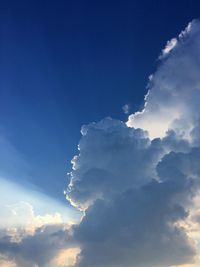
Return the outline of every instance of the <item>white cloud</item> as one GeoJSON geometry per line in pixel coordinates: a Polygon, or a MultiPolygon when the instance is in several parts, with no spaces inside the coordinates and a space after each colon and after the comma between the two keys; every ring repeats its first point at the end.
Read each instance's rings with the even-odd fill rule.
{"type": "Polygon", "coordinates": [[[169,41],[168,41],[165,47],[162,51],[162,54],[160,58],[162,58],[168,54],[173,50],[177,43],[177,39],[175,38],[173,38],[169,41]]]}
{"type": "Polygon", "coordinates": [[[0,205],[2,218],[0,226],[0,229],[7,229],[7,233],[12,234],[14,239],[19,239],[22,231],[22,235],[34,235],[36,229],[41,227],[45,225],[51,225],[60,224],[64,223],[61,214],[57,213],[53,214],[37,215],[35,213],[32,205],[31,205],[27,202],[21,202],[11,205],[0,205]]]}
{"type": "Polygon", "coordinates": [[[150,81],[148,87],[149,91],[145,99],[145,106],[142,112],[138,112],[129,116],[128,126],[147,130],[151,138],[159,137],[163,137],[168,129],[173,129],[179,134],[184,136],[190,140],[191,130],[198,124],[200,109],[199,111],[200,89],[200,78],[199,74],[200,64],[200,55],[199,51],[200,43],[200,32],[199,21],[193,21],[179,36],[177,40],[169,42],[167,46],[167,53],[169,48],[173,47],[168,56],[162,59],[160,65],[150,81]],[[176,45],[171,45],[176,43],[176,45]]]}

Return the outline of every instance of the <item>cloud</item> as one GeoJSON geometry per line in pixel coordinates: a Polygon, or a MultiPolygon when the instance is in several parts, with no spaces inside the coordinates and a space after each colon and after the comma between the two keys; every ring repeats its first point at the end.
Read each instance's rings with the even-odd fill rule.
{"type": "Polygon", "coordinates": [[[79,251],[76,247],[69,231],[70,226],[63,221],[60,214],[47,214],[42,216],[35,214],[32,206],[28,203],[23,202],[12,206],[7,207],[7,210],[1,210],[2,214],[7,216],[7,220],[11,222],[9,226],[7,223],[7,228],[0,228],[0,256],[0,266],[26,267],[28,266],[35,267],[37,266],[42,267],[63,267],[61,266],[67,267],[74,263],[76,255],[79,251]]]}
{"type": "Polygon", "coordinates": [[[178,42],[176,38],[173,38],[169,41],[168,41],[165,47],[162,51],[162,55],[160,57],[161,60],[163,58],[171,52],[171,50],[173,50],[177,43],[178,42]]]}
{"type": "Polygon", "coordinates": [[[35,211],[37,215],[55,214],[57,213],[61,214],[63,221],[69,223],[79,221],[80,217],[80,213],[71,207],[66,206],[65,203],[59,201],[39,191],[35,186],[29,185],[24,186],[17,183],[4,178],[0,177],[0,189],[1,201],[0,205],[2,217],[0,221],[0,228],[4,227],[8,227],[12,222],[14,225],[19,224],[23,224],[24,219],[27,215],[25,206],[21,203],[27,203],[31,205],[35,211]],[[17,216],[13,216],[11,221],[10,218],[11,210],[19,209],[20,212],[24,212],[24,215],[17,216]]]}
{"type": "Polygon", "coordinates": [[[199,71],[200,67],[200,55],[199,51],[200,43],[200,29],[198,20],[193,20],[188,26],[178,37],[177,39],[173,39],[169,42],[164,50],[165,57],[163,57],[157,70],[151,77],[148,87],[148,92],[145,98],[145,105],[143,110],[129,116],[128,126],[147,130],[151,138],[159,137],[163,137],[169,128],[175,130],[178,134],[190,139],[191,137],[191,132],[198,123],[200,110],[199,105],[200,95],[199,91],[200,85],[199,71]]]}
{"type": "Polygon", "coordinates": [[[4,256],[2,255],[0,255],[0,266],[3,267],[17,267],[15,263],[16,262],[11,261],[4,256]]]}
{"type": "Polygon", "coordinates": [[[130,112],[130,105],[129,104],[125,104],[122,108],[122,109],[125,114],[129,114],[130,112]]]}
{"type": "Polygon", "coordinates": [[[149,181],[154,173],[155,168],[154,163],[159,156],[160,152],[160,148],[155,145],[155,150],[154,145],[150,146],[150,141],[147,137],[146,133],[139,129],[135,130],[127,127],[125,123],[108,118],[97,123],[93,123],[82,128],[82,132],[83,136],[79,144],[80,154],[73,159],[73,169],[71,173],[71,181],[67,195],[67,196],[71,203],[82,208],[86,207],[98,198],[108,199],[112,199],[114,195],[122,192],[132,186],[133,182],[133,178],[132,174],[135,173],[134,178],[134,186],[137,187],[149,181]],[[143,162],[145,168],[136,168],[140,162],[143,162]]]}
{"type": "MultiPolygon", "coordinates": [[[[74,237],[82,249],[76,266],[81,267],[92,266],[101,267],[105,266],[150,267],[156,266],[163,267],[192,261],[195,251],[194,243],[183,229],[176,224],[177,221],[184,220],[188,215],[186,207],[189,207],[195,192],[196,184],[188,175],[190,167],[187,172],[182,172],[178,165],[173,177],[168,169],[169,159],[162,156],[167,149],[168,139],[151,141],[146,137],[146,133],[139,129],[128,128],[125,123],[107,118],[100,122],[83,128],[83,136],[79,145],[80,153],[73,161],[74,169],[71,174],[71,182],[68,195],[73,204],[86,209],[81,223],[73,227],[74,237]]],[[[176,165],[179,161],[179,154],[187,155],[190,159],[190,153],[174,152],[175,156],[170,163],[176,165]]]]}
{"type": "Polygon", "coordinates": [[[32,267],[62,267],[61,262],[56,260],[61,258],[60,254],[64,251],[68,253],[65,258],[67,262],[72,262],[73,256],[73,252],[68,252],[70,242],[70,250],[74,243],[68,240],[68,230],[71,224],[77,222],[80,216],[78,212],[74,212],[72,209],[65,207],[65,205],[35,190],[35,188],[26,188],[15,183],[2,178],[0,178],[0,182],[1,186],[0,191],[1,199],[0,208],[1,212],[0,227],[0,266],[25,267],[29,266],[32,267]]]}
{"type": "Polygon", "coordinates": [[[1,213],[3,217],[1,221],[0,228],[0,230],[5,229],[7,229],[7,233],[11,234],[16,239],[20,239],[20,232],[22,235],[34,235],[36,229],[45,225],[50,225],[59,224],[63,223],[63,219],[61,215],[62,214],[56,213],[54,214],[36,215],[32,206],[27,202],[21,202],[11,205],[1,205],[1,213]]]}
{"type": "Polygon", "coordinates": [[[72,161],[73,167],[70,173],[70,183],[66,191],[66,196],[72,205],[83,211],[83,217],[80,223],[72,227],[73,238],[81,248],[74,267],[122,267],[158,267],[181,266],[193,266],[195,259],[200,255],[198,236],[194,234],[194,229],[199,229],[199,207],[195,203],[199,196],[200,174],[199,160],[200,156],[199,138],[200,120],[199,116],[200,84],[200,21],[193,21],[188,26],[177,38],[168,42],[160,57],[161,63],[154,75],[150,79],[144,109],[140,112],[130,115],[127,123],[107,118],[99,122],[83,126],[81,131],[82,135],[79,145],[79,154],[74,157],[72,161]]]}
{"type": "MultiPolygon", "coordinates": [[[[80,248],[78,247],[74,247],[70,248],[61,250],[59,254],[57,256],[50,264],[51,265],[52,263],[52,267],[58,266],[63,267],[69,266],[69,267],[74,265],[76,262],[76,258],[79,253],[80,253],[80,248]]],[[[49,267],[49,265],[47,266],[49,267]]]]}
{"type": "Polygon", "coordinates": [[[63,249],[67,248],[68,244],[67,237],[67,232],[63,225],[48,225],[36,229],[34,234],[26,234],[28,233],[22,235],[21,240],[14,240],[12,235],[9,234],[2,236],[0,240],[0,253],[4,254],[9,260],[14,262],[18,267],[37,266],[48,266],[48,263],[63,249]]]}

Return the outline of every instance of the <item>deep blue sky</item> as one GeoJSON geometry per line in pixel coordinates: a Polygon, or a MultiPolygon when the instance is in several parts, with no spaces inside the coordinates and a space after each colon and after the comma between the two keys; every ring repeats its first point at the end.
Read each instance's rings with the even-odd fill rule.
{"type": "MultiPolygon", "coordinates": [[[[72,156],[76,153],[77,144],[80,138],[80,129],[81,125],[100,120],[106,116],[122,119],[127,119],[122,110],[122,106],[127,103],[131,104],[133,112],[142,106],[148,76],[155,70],[158,56],[166,41],[177,35],[192,19],[200,17],[200,1],[129,1],[123,0],[117,1],[67,1],[11,1],[7,0],[0,3],[0,128],[2,133],[23,157],[29,166],[26,179],[54,197],[65,200],[62,192],[66,184],[66,173],[69,169],[72,156]]],[[[22,183],[22,176],[16,167],[14,178],[17,182],[22,183]]]]}

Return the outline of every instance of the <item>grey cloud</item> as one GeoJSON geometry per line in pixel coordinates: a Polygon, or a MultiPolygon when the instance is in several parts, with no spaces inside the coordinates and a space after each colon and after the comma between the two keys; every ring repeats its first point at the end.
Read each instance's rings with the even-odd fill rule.
{"type": "MultiPolygon", "coordinates": [[[[195,254],[195,247],[183,229],[177,226],[176,222],[185,219],[188,215],[187,208],[190,204],[195,191],[196,185],[187,173],[181,172],[181,166],[179,162],[179,154],[185,154],[181,152],[176,152],[171,164],[177,165],[178,170],[171,175],[167,156],[161,159],[172,144],[177,145],[175,150],[179,151],[179,144],[180,140],[171,133],[164,140],[156,139],[151,142],[142,130],[136,130],[128,127],[124,124],[110,119],[89,125],[84,132],[79,148],[81,152],[74,162],[74,169],[71,175],[73,180],[68,197],[73,197],[73,203],[79,205],[86,202],[90,203],[80,224],[73,227],[73,238],[78,242],[82,250],[78,258],[76,267],[85,267],[89,266],[102,267],[122,266],[131,267],[163,267],[192,261],[195,254]],[[163,177],[161,169],[164,170],[165,177],[163,177]],[[99,170],[95,169],[98,164],[99,170]],[[158,161],[160,165],[156,168],[158,161]],[[82,166],[82,156],[84,164],[82,166]],[[153,179],[155,173],[156,179],[153,179]]],[[[187,157],[193,153],[189,151],[187,142],[183,140],[187,157]]]]}
{"type": "Polygon", "coordinates": [[[33,235],[24,235],[20,241],[13,240],[13,236],[6,232],[6,230],[1,229],[0,248],[0,254],[4,254],[8,259],[14,261],[17,265],[17,267],[21,267],[34,266],[42,267],[47,266],[48,262],[49,262],[63,249],[73,246],[73,244],[69,237],[68,232],[64,229],[64,225],[47,225],[37,229],[33,235]]]}
{"type": "Polygon", "coordinates": [[[79,206],[89,205],[93,201],[98,198],[109,199],[115,195],[133,186],[137,187],[149,181],[155,172],[155,164],[160,156],[162,149],[155,141],[152,145],[145,132],[139,129],[128,128],[125,123],[108,118],[98,123],[94,123],[84,127],[83,131],[83,135],[79,145],[80,154],[74,158],[74,168],[71,173],[71,182],[67,196],[71,201],[79,206]],[[141,162],[143,162],[143,168],[138,168],[141,162]]]}
{"type": "Polygon", "coordinates": [[[176,179],[179,172],[179,175],[183,175],[188,176],[192,178],[198,183],[198,180],[200,176],[200,148],[194,147],[188,153],[184,153],[178,152],[180,153],[171,152],[165,156],[164,157],[162,161],[157,165],[157,171],[161,179],[176,179]]]}

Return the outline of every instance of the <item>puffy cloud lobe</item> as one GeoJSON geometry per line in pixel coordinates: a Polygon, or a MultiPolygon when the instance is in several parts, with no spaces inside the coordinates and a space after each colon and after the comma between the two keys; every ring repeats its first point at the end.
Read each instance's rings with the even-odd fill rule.
{"type": "Polygon", "coordinates": [[[44,225],[55,224],[59,224],[63,222],[61,214],[57,213],[54,214],[36,215],[34,211],[33,207],[30,203],[26,202],[20,202],[15,204],[11,205],[0,204],[0,207],[2,216],[0,224],[0,229],[6,229],[4,228],[12,229],[14,226],[19,229],[17,230],[21,229],[28,234],[34,234],[35,230],[40,227],[44,225]]]}
{"type": "MultiPolygon", "coordinates": [[[[171,132],[164,140],[156,139],[151,142],[146,136],[146,133],[139,129],[128,128],[123,122],[106,119],[96,124],[92,124],[83,129],[83,136],[79,146],[80,154],[74,159],[74,168],[68,198],[72,197],[73,203],[78,206],[84,205],[87,200],[88,207],[80,224],[75,226],[73,230],[74,238],[80,245],[82,249],[77,262],[77,267],[95,266],[99,267],[116,266],[149,267],[157,266],[161,267],[190,262],[195,254],[194,245],[183,229],[177,226],[175,222],[185,219],[188,215],[186,207],[189,207],[194,194],[196,185],[186,172],[181,172],[181,164],[178,165],[174,177],[171,176],[168,160],[165,156],[161,161],[162,156],[173,145],[178,150],[180,140],[175,138],[171,132]],[[157,176],[155,171],[159,160],[161,160],[158,167],[159,170],[157,176]],[[167,166],[164,172],[165,178],[162,174],[162,166],[167,166]],[[96,170],[98,164],[98,173],[96,170]],[[156,179],[153,179],[155,173],[156,179]]],[[[175,156],[170,164],[175,164],[179,162],[179,156],[194,154],[191,152],[174,152],[175,156]]],[[[188,143],[183,140],[182,150],[189,151],[188,143]]]]}
{"type": "Polygon", "coordinates": [[[190,135],[193,128],[198,124],[200,111],[199,100],[200,102],[200,80],[199,76],[200,62],[200,30],[199,21],[191,21],[186,30],[181,33],[177,39],[174,39],[166,45],[171,49],[165,49],[165,55],[162,60],[160,65],[155,74],[151,76],[148,87],[149,91],[145,98],[145,106],[142,112],[138,112],[129,116],[128,125],[132,127],[141,128],[148,130],[151,138],[158,137],[163,137],[169,128],[174,129],[177,133],[190,139],[190,135]]]}
{"type": "Polygon", "coordinates": [[[73,159],[73,169],[71,173],[71,182],[68,191],[67,197],[73,204],[85,208],[98,198],[107,199],[112,199],[115,195],[123,192],[123,191],[132,187],[138,187],[148,182],[155,173],[155,164],[162,153],[162,149],[156,142],[151,143],[147,135],[143,130],[139,129],[128,128],[124,122],[114,120],[110,118],[106,118],[98,123],[93,123],[82,128],[82,132],[83,136],[79,145],[80,154],[73,159]],[[142,161],[143,163],[143,168],[138,167],[142,161]]]}
{"type": "Polygon", "coordinates": [[[184,153],[178,152],[180,153],[170,152],[169,154],[165,155],[162,161],[158,163],[157,167],[157,171],[159,175],[163,180],[168,179],[177,179],[179,173],[180,175],[184,175],[190,177],[194,179],[197,185],[198,185],[199,181],[198,180],[200,176],[200,166],[199,162],[200,158],[200,147],[193,147],[188,153],[184,153]]]}

